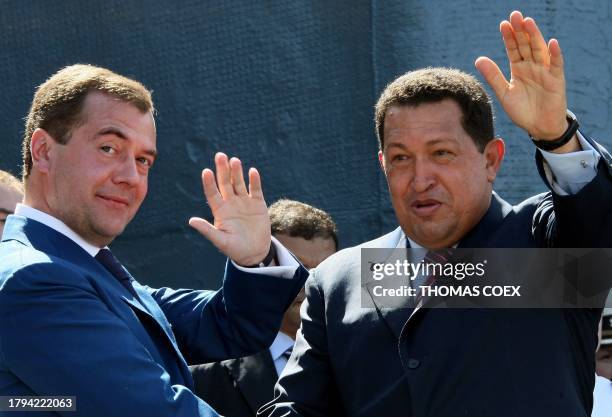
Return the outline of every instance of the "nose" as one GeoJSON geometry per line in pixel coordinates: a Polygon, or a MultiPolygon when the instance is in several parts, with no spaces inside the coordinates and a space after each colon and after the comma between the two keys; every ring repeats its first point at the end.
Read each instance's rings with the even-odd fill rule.
{"type": "Polygon", "coordinates": [[[419,193],[427,191],[434,186],[435,182],[435,171],[431,164],[423,160],[417,159],[414,164],[414,174],[412,182],[413,187],[415,191],[419,193]]]}
{"type": "Polygon", "coordinates": [[[137,185],[140,180],[140,175],[137,168],[137,163],[135,159],[132,155],[125,155],[127,156],[120,161],[120,165],[117,169],[115,173],[114,180],[115,183],[123,183],[128,185],[133,186],[137,185]]]}

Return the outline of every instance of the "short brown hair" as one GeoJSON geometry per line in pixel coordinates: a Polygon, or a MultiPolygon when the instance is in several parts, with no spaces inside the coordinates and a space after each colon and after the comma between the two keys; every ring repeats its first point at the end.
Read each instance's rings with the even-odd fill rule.
{"type": "Polygon", "coordinates": [[[64,144],[68,142],[72,129],[76,127],[83,122],[81,112],[88,93],[92,91],[100,91],[114,96],[133,105],[143,112],[154,111],[151,93],[139,82],[117,74],[107,69],[89,65],[78,64],[63,68],[52,76],[37,88],[26,121],[22,150],[24,179],[28,177],[31,171],[32,165],[30,146],[32,134],[38,128],[44,129],[59,143],[64,144]]]}
{"type": "Polygon", "coordinates": [[[329,238],[333,239],[337,250],[338,246],[337,229],[335,224],[330,215],[322,210],[301,202],[287,199],[280,199],[270,206],[268,211],[271,223],[271,231],[273,235],[278,234],[284,234],[293,237],[300,237],[307,240],[310,240],[315,237],[320,237],[325,239],[329,238]]]}
{"type": "Polygon", "coordinates": [[[3,185],[15,190],[22,194],[24,193],[24,188],[22,182],[10,173],[6,171],[0,170],[0,185],[3,185]]]}
{"type": "Polygon", "coordinates": [[[375,120],[380,149],[384,149],[384,128],[385,116],[390,107],[398,105],[415,106],[424,103],[432,103],[441,101],[448,98],[454,100],[459,106],[462,112],[462,127],[474,141],[479,150],[483,151],[486,144],[494,138],[493,115],[490,98],[480,82],[473,76],[457,69],[447,68],[428,68],[409,72],[397,78],[386,86],[375,107],[375,120]]]}

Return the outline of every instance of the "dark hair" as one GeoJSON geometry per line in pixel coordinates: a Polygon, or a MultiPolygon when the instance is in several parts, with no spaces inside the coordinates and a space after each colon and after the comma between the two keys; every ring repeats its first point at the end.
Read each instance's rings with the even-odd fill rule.
{"type": "Polygon", "coordinates": [[[133,105],[143,112],[154,111],[151,93],[141,83],[117,74],[107,69],[89,65],[78,64],[63,68],[52,76],[37,88],[26,121],[22,148],[23,166],[23,179],[27,178],[31,172],[32,164],[30,149],[32,133],[38,128],[45,129],[58,143],[65,144],[69,141],[71,130],[83,122],[81,112],[88,93],[92,91],[98,91],[112,95],[133,105]]]}
{"type": "Polygon", "coordinates": [[[490,98],[481,84],[475,77],[457,69],[447,68],[430,68],[432,67],[409,72],[397,78],[386,86],[375,107],[375,120],[380,149],[384,149],[384,126],[385,116],[390,107],[400,105],[417,106],[423,103],[432,103],[441,101],[445,99],[452,99],[458,104],[462,112],[462,127],[474,141],[478,149],[482,152],[486,144],[494,138],[493,115],[490,98]]]}
{"type": "Polygon", "coordinates": [[[338,242],[336,225],[329,214],[322,210],[301,202],[287,199],[280,199],[270,206],[268,211],[271,223],[271,228],[272,234],[283,234],[295,237],[300,237],[310,241],[313,237],[332,238],[337,250],[338,246],[338,242]]]}

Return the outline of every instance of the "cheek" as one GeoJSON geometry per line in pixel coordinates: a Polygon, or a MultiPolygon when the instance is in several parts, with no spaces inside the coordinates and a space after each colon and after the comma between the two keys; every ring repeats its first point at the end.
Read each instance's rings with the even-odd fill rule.
{"type": "Polygon", "coordinates": [[[394,195],[401,196],[409,191],[410,177],[406,172],[402,172],[397,170],[392,170],[387,173],[387,179],[388,185],[393,197],[394,195]]]}
{"type": "Polygon", "coordinates": [[[148,189],[148,179],[147,177],[143,177],[140,182],[137,188],[137,192],[138,198],[139,200],[143,200],[145,197],[147,193],[148,189]]]}

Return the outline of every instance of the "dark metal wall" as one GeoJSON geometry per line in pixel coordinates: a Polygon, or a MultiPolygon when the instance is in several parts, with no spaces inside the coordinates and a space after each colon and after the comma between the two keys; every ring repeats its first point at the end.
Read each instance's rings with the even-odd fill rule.
{"type": "MultiPolygon", "coordinates": [[[[432,65],[454,66],[474,73],[473,62],[478,55],[489,55],[508,70],[497,24],[516,8],[537,19],[546,37],[557,36],[565,53],[570,106],[584,124],[586,131],[611,146],[612,128],[608,121],[612,67],[610,3],[606,0],[581,1],[527,0],[510,2],[482,0],[430,1],[419,0],[251,1],[226,0],[210,1],[109,0],[103,1],[0,1],[0,77],[3,86],[0,96],[0,168],[18,173],[23,122],[35,87],[62,66],[80,62],[104,66],[139,80],[155,91],[160,158],[151,174],[149,194],[137,217],[112,247],[140,281],[156,286],[211,288],[219,285],[225,260],[213,246],[186,225],[191,215],[208,216],[199,179],[201,168],[211,166],[214,153],[220,150],[242,158],[246,166],[256,166],[262,174],[267,202],[286,197],[304,201],[329,211],[339,225],[342,247],[372,238],[396,226],[376,156],[377,148],[373,125],[373,104],[386,83],[407,70],[432,65]]],[[[512,203],[543,189],[533,165],[533,148],[525,134],[511,125],[498,107],[497,132],[506,140],[508,151],[496,189],[512,203]]]]}

